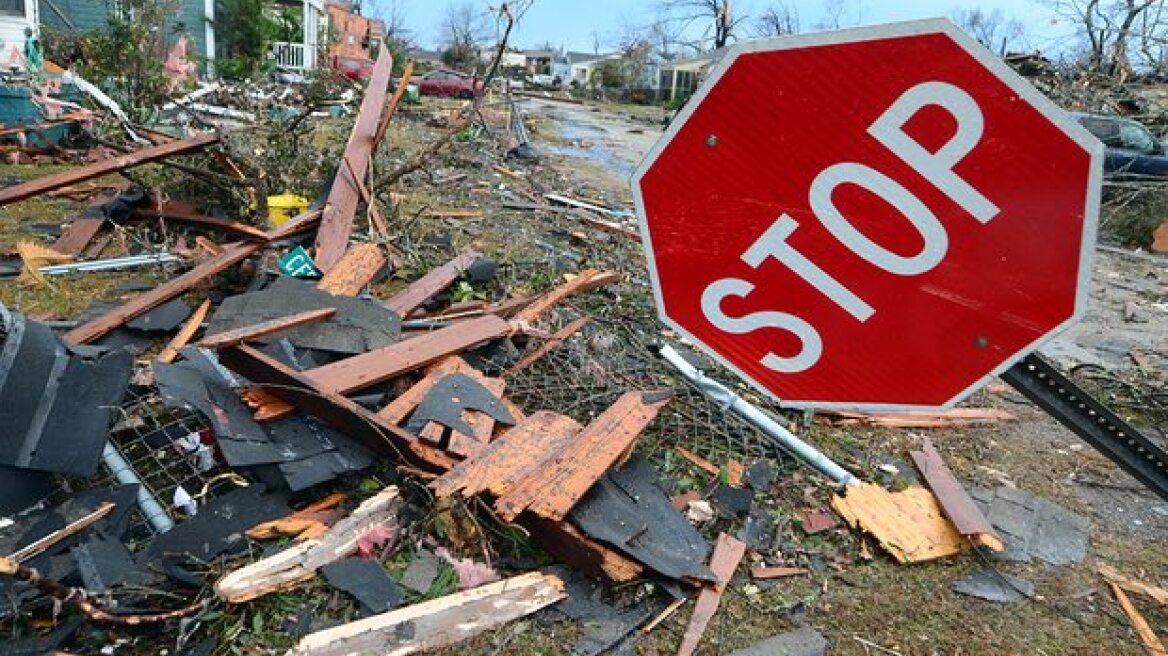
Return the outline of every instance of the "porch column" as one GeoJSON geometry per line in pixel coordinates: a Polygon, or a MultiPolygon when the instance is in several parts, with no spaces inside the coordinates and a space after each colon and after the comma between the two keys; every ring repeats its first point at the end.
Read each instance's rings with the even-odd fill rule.
{"type": "Polygon", "coordinates": [[[315,69],[317,30],[317,16],[316,9],[309,2],[309,0],[302,0],[302,37],[304,64],[304,70],[310,70],[315,69]]]}
{"type": "Polygon", "coordinates": [[[205,54],[206,66],[205,75],[207,79],[213,79],[216,77],[215,70],[215,58],[216,46],[214,26],[215,16],[215,0],[204,0],[204,30],[205,54]]]}

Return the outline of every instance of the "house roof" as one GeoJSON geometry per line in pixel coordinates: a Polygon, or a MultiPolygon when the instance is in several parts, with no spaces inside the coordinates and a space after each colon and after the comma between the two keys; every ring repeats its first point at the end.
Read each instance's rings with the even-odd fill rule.
{"type": "Polygon", "coordinates": [[[686,58],[679,58],[666,62],[661,65],[661,70],[699,71],[720,60],[728,51],[730,47],[724,47],[686,58]]]}
{"type": "Polygon", "coordinates": [[[564,57],[569,64],[584,63],[597,60],[606,56],[590,53],[569,51],[565,53],[564,57]]]}
{"type": "Polygon", "coordinates": [[[531,50],[527,50],[521,51],[525,56],[531,58],[553,58],[558,55],[557,51],[544,49],[533,49],[531,50]]]}

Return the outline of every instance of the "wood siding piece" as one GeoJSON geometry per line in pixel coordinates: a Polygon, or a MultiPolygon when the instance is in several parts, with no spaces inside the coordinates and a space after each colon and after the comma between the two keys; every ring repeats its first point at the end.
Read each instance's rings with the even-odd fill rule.
{"type": "Polygon", "coordinates": [[[869,533],[900,563],[922,562],[959,554],[970,548],[970,544],[945,517],[933,493],[926,488],[916,487],[893,493],[878,485],[863,484],[847,488],[845,496],[832,496],[832,507],[854,528],[869,533]]]}
{"type": "Polygon", "coordinates": [[[26,199],[60,188],[173,156],[195,151],[220,141],[219,133],[205,133],[183,140],[143,149],[80,167],[41,177],[16,185],[0,188],[0,206],[26,199]]]}
{"type": "Polygon", "coordinates": [[[259,323],[230,330],[206,337],[197,344],[201,347],[211,349],[219,349],[253,340],[302,325],[319,321],[332,316],[336,313],[336,308],[320,308],[264,321],[259,323]]]}
{"type": "Polygon", "coordinates": [[[711,557],[710,568],[718,578],[718,584],[711,586],[703,586],[698,594],[693,613],[684,634],[677,656],[690,656],[695,650],[706,628],[716,611],[722,595],[734,572],[745,553],[746,544],[722,532],[718,537],[711,557]]]}
{"type": "Polygon", "coordinates": [[[624,395],[591,423],[537,473],[524,479],[496,501],[495,507],[502,517],[511,521],[526,509],[547,519],[561,520],[607,470],[625,454],[639,435],[655,417],[666,400],[650,400],[648,393],[630,392],[624,395]]]}
{"type": "Polygon", "coordinates": [[[920,451],[910,451],[910,455],[925,481],[936,497],[944,514],[953,524],[958,532],[970,538],[976,543],[1000,552],[1005,549],[1004,542],[964,488],[945,464],[939,453],[929,439],[925,438],[920,451]]]}
{"type": "Polygon", "coordinates": [[[78,214],[51,247],[56,252],[76,258],[81,254],[105,224],[107,220],[104,210],[105,205],[117,197],[121,190],[107,191],[96,196],[83,211],[78,214]]]}
{"type": "Polygon", "coordinates": [[[374,138],[380,122],[392,69],[392,57],[388,48],[382,48],[378,57],[342,158],[342,162],[347,161],[350,166],[339,166],[325,206],[322,222],[317,235],[315,261],[320,270],[327,273],[338,263],[347,248],[355,217],[359,196],[357,181],[363,179],[367,174],[374,138]]]}
{"type": "Polygon", "coordinates": [[[470,265],[483,255],[470,249],[460,254],[447,263],[432,269],[420,278],[409,285],[403,290],[386,301],[385,305],[404,318],[411,312],[421,306],[455,282],[470,265]]]}
{"type": "Polygon", "coordinates": [[[181,348],[185,346],[199,329],[207,315],[211,306],[211,300],[206,298],[188,319],[179,331],[156,358],[158,362],[171,363],[177,356],[181,348]]]}

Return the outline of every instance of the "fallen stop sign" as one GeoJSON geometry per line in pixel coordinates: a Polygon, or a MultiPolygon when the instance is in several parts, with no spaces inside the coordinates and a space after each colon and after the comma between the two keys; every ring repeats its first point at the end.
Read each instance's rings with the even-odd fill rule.
{"type": "Polygon", "coordinates": [[[875,409],[934,408],[952,405],[1079,317],[1085,308],[1094,244],[1101,176],[1102,145],[990,53],[946,20],[931,20],[740,44],[727,53],[633,176],[633,189],[661,319],[756,385],[791,406],[875,409]]]}

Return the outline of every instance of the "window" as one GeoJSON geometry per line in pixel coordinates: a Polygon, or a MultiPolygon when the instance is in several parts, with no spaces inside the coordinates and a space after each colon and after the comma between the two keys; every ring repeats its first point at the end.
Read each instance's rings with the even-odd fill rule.
{"type": "Polygon", "coordinates": [[[1079,122],[1108,147],[1124,149],[1147,154],[1156,153],[1156,140],[1149,131],[1140,124],[1128,121],[1094,117],[1082,117],[1079,122]]]}
{"type": "Polygon", "coordinates": [[[0,0],[0,15],[8,15],[25,16],[25,0],[0,0]]]}

